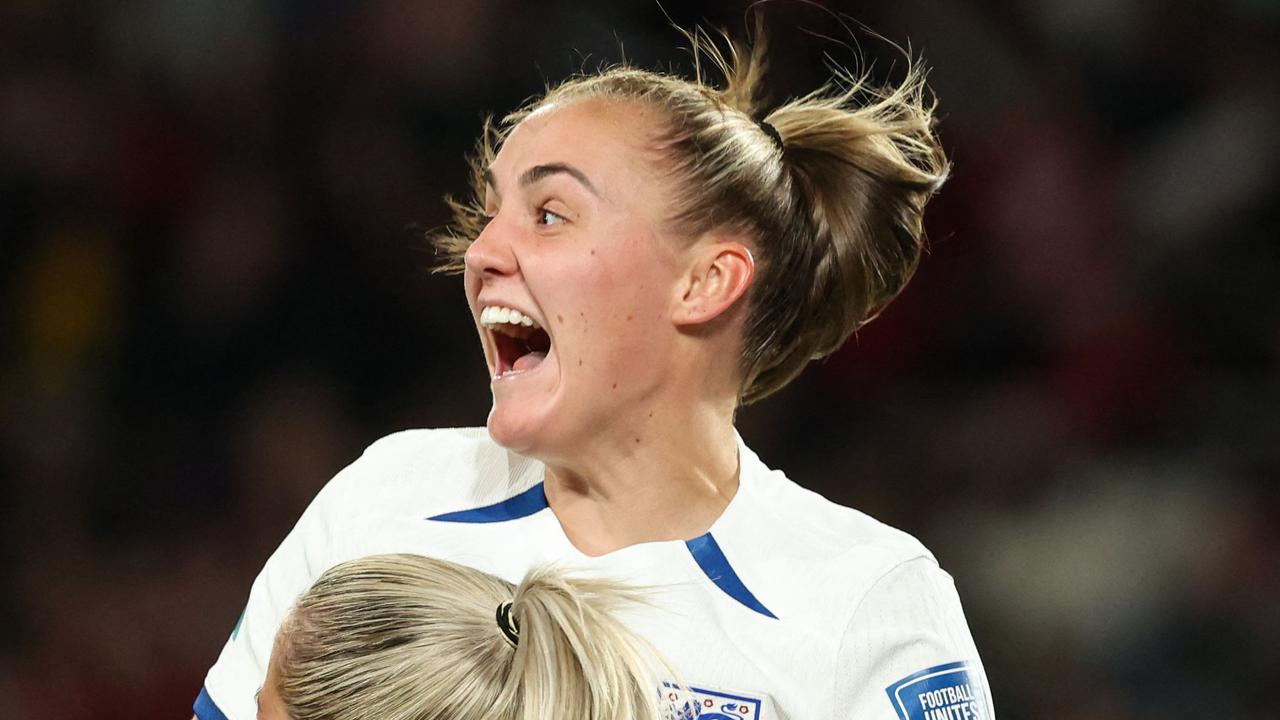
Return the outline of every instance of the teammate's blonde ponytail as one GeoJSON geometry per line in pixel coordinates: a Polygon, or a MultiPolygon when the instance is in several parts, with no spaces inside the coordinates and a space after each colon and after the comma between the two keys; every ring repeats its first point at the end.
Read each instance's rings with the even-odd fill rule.
{"type": "Polygon", "coordinates": [[[610,581],[579,578],[549,569],[534,571],[518,587],[478,570],[422,556],[399,554],[371,556],[339,565],[326,572],[298,600],[281,627],[273,655],[275,690],[291,720],[351,720],[374,717],[384,720],[657,720],[660,659],[610,614],[636,597],[632,591],[610,581]],[[496,615],[509,602],[514,638],[504,633],[496,615]]]}
{"type": "Polygon", "coordinates": [[[635,598],[617,584],[606,581],[571,577],[547,569],[531,572],[515,591],[512,615],[520,624],[520,641],[515,650],[512,672],[513,683],[521,689],[520,716],[524,720],[565,717],[595,720],[625,720],[657,717],[658,679],[654,671],[656,659],[650,649],[610,615],[620,604],[635,598]]]}

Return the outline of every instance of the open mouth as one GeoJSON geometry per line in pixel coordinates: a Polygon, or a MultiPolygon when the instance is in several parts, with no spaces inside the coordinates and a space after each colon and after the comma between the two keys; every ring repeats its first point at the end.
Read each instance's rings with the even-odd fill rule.
{"type": "Polygon", "coordinates": [[[495,351],[494,379],[499,379],[507,375],[532,370],[544,361],[551,348],[551,341],[547,332],[533,319],[517,310],[500,306],[487,306],[481,311],[480,322],[490,333],[495,351]]]}

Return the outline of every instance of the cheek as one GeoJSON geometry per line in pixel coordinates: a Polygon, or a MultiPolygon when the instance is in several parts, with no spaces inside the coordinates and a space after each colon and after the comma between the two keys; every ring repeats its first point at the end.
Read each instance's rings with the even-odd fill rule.
{"type": "Polygon", "coordinates": [[[667,294],[671,279],[650,261],[623,263],[602,267],[586,281],[584,294],[593,298],[579,318],[585,336],[601,358],[607,360],[609,370],[616,374],[635,376],[657,368],[664,349],[664,328],[670,328],[669,323],[663,323],[667,316],[667,294]]]}
{"type": "Polygon", "coordinates": [[[644,373],[663,349],[662,332],[667,316],[669,294],[674,281],[671,270],[653,253],[653,238],[646,234],[622,230],[603,234],[606,240],[568,256],[526,256],[527,279],[541,279],[534,291],[547,318],[556,325],[559,360],[567,372],[581,378],[594,377],[590,384],[624,382],[626,373],[644,373]]]}

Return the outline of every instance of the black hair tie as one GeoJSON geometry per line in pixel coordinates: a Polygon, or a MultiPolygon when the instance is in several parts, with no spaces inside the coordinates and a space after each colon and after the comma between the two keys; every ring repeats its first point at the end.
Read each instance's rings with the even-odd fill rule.
{"type": "Polygon", "coordinates": [[[760,119],[755,121],[756,125],[770,138],[778,150],[783,150],[784,146],[783,140],[780,134],[776,128],[766,120],[760,119]]]}
{"type": "Polygon", "coordinates": [[[519,641],[519,622],[511,614],[512,602],[506,602],[498,605],[496,612],[496,620],[498,627],[503,634],[513,647],[517,646],[519,641]]]}

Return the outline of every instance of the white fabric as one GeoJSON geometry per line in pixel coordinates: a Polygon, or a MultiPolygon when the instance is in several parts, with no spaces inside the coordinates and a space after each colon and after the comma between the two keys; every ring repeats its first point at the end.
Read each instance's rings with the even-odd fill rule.
{"type": "MultiPolygon", "coordinates": [[[[437,515],[488,506],[519,494],[542,481],[543,465],[498,448],[482,428],[406,431],[378,440],[361,458],[338,474],[318,495],[254,581],[244,616],[206,677],[205,690],[229,720],[251,720],[278,623],[299,594],[324,570],[345,560],[383,552],[413,552],[463,563],[517,582],[531,566],[553,563],[660,589],[661,607],[633,611],[623,619],[657,646],[688,686],[718,690],[715,702],[733,696],[761,701],[718,710],[731,717],[808,719],[913,720],[928,706],[922,695],[919,708],[900,710],[887,692],[891,684],[920,671],[957,662],[970,662],[968,679],[986,699],[985,678],[950,578],[917,540],[854,510],[835,505],[766,467],[741,443],[740,489],[709,532],[743,586],[776,618],[754,611],[712,582],[683,541],[644,543],[596,558],[586,557],[569,543],[550,509],[505,522],[469,524],[427,520],[437,515]]],[[[983,712],[968,717],[991,719],[988,698],[983,712]]]]}

